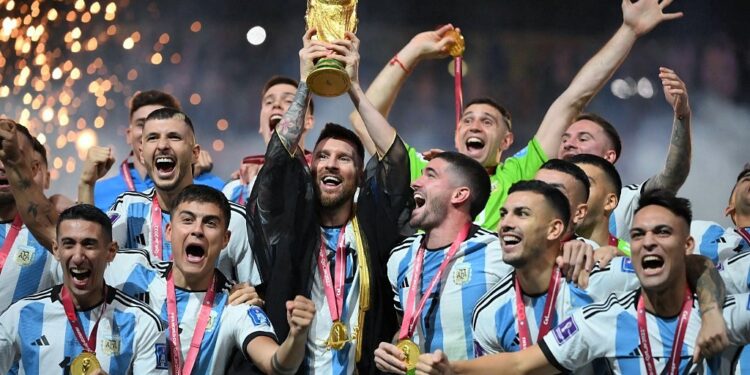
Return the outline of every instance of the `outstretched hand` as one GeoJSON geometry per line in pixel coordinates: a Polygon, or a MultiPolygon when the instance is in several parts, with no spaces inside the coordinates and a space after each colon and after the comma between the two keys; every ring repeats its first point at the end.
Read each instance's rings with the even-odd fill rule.
{"type": "Polygon", "coordinates": [[[448,57],[450,48],[457,42],[453,36],[454,35],[448,32],[454,29],[453,25],[447,24],[434,31],[430,31],[422,32],[414,36],[405,48],[413,49],[420,59],[436,59],[448,57]]]}
{"type": "Polygon", "coordinates": [[[683,12],[669,13],[664,13],[664,9],[671,4],[674,0],[639,0],[635,2],[631,2],[631,0],[622,0],[623,24],[628,27],[639,37],[646,34],[663,21],[667,21],[679,18],[683,16],[683,12]]]}
{"type": "Polygon", "coordinates": [[[681,117],[690,116],[690,109],[686,85],[674,71],[665,67],[660,67],[659,77],[662,82],[664,94],[667,101],[673,108],[676,117],[681,117]]]}

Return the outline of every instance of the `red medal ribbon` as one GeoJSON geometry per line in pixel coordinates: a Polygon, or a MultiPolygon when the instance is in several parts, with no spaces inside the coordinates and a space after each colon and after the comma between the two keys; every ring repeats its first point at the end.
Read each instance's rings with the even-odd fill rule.
{"type": "Polygon", "coordinates": [[[750,246],[750,233],[749,235],[745,228],[735,228],[735,232],[736,232],[743,238],[746,243],[746,244],[750,246]]]}
{"type": "MultiPolygon", "coordinates": [[[[692,291],[686,286],[685,291],[685,295],[674,339],[669,361],[666,366],[666,375],[677,375],[679,372],[681,352],[688,323],[693,303],[692,291]]],[[[650,375],[657,375],[657,374],[649,339],[643,295],[639,297],[637,308],[638,328],[640,343],[640,347],[645,365],[647,374],[650,375]]]]}
{"type": "Polygon", "coordinates": [[[321,235],[321,243],[317,265],[322,278],[327,301],[331,317],[334,322],[340,320],[343,308],[344,291],[346,266],[346,250],[344,246],[345,234],[346,225],[341,230],[339,234],[335,251],[335,273],[336,277],[333,281],[330,269],[330,264],[328,260],[325,240],[321,235]]]}
{"type": "Polygon", "coordinates": [[[412,282],[410,286],[402,322],[399,334],[399,339],[404,340],[412,337],[421,313],[432,291],[440,279],[442,274],[445,270],[457,251],[461,244],[466,238],[471,227],[471,223],[467,222],[459,232],[445,256],[439,268],[419,302],[415,309],[415,301],[417,292],[420,288],[420,281],[424,261],[425,245],[424,239],[417,252],[414,267],[412,278],[412,282]]]}
{"type": "Polygon", "coordinates": [[[63,285],[60,294],[60,299],[64,308],[65,313],[71,325],[72,330],[75,336],[83,348],[85,352],[95,353],[98,327],[100,321],[106,310],[107,304],[106,298],[107,294],[107,286],[105,285],[103,306],[89,337],[87,339],[82,326],[77,317],[71,296],[66,286],[63,285]]]}
{"type": "MultiPolygon", "coordinates": [[[[538,330],[537,341],[551,330],[552,322],[552,315],[555,309],[556,299],[560,289],[561,279],[561,273],[558,267],[554,265],[550,278],[542,319],[538,330]]],[[[521,350],[525,349],[533,344],[532,342],[525,310],[525,306],[518,276],[516,275],[514,279],[515,299],[520,346],[521,350]]]]}
{"type": "Polygon", "coordinates": [[[463,60],[461,56],[459,56],[454,58],[454,86],[455,98],[456,120],[456,128],[459,128],[463,107],[462,80],[462,62],[463,60]]]}
{"type": "Polygon", "coordinates": [[[176,295],[174,281],[172,272],[170,271],[167,277],[167,314],[169,333],[169,337],[171,348],[171,359],[174,375],[190,375],[193,369],[209,319],[211,310],[213,306],[216,293],[215,288],[216,278],[214,274],[209,288],[204,296],[195,328],[184,364],[181,365],[181,347],[179,335],[177,305],[176,295]]]}
{"type": "Polygon", "coordinates": [[[22,227],[23,223],[20,214],[17,213],[14,218],[10,230],[6,234],[4,242],[0,251],[0,272],[2,270],[15,240],[19,233],[22,227]]]}
{"type": "Polygon", "coordinates": [[[151,239],[152,253],[156,256],[158,260],[166,260],[161,257],[163,256],[162,251],[163,247],[162,238],[162,211],[160,207],[158,197],[154,191],[154,196],[152,202],[151,215],[152,213],[151,228],[151,239]]]}
{"type": "Polygon", "coordinates": [[[615,236],[610,233],[608,235],[608,245],[611,246],[618,247],[619,241],[619,239],[615,236]]]}
{"type": "Polygon", "coordinates": [[[126,184],[129,191],[136,191],[133,179],[130,173],[129,162],[132,151],[131,154],[121,163],[120,167],[120,171],[121,175],[125,181],[126,184]]]}

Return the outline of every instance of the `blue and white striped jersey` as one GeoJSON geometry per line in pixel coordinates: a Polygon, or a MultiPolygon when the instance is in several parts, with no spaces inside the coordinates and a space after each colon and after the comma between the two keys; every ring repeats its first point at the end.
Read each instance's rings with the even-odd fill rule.
{"type": "MultiPolygon", "coordinates": [[[[594,372],[598,374],[642,374],[646,372],[639,343],[636,305],[640,293],[640,289],[623,294],[613,294],[604,302],[590,305],[576,311],[541,339],[538,344],[549,362],[563,372],[575,370],[593,361],[594,372]]],[[[679,319],[677,317],[663,318],[646,313],[649,339],[657,372],[662,374],[670,356],[679,319]]],[[[680,358],[680,373],[718,373],[727,371],[722,366],[720,358],[695,364],[691,363],[695,344],[701,323],[701,316],[696,298],[693,305],[686,332],[680,358]]],[[[750,313],[748,309],[748,294],[728,296],[725,302],[723,315],[727,324],[730,342],[734,345],[740,345],[750,340],[750,313]]]]}
{"type": "MultiPolygon", "coordinates": [[[[732,257],[737,254],[750,250],[750,245],[736,232],[736,228],[732,226],[725,229],[717,223],[709,221],[693,220],[690,227],[691,235],[695,240],[695,248],[694,253],[706,256],[716,264],[732,257]]],[[[750,235],[750,228],[743,228],[742,230],[750,235]]]]}
{"type": "MultiPolygon", "coordinates": [[[[244,353],[247,345],[251,340],[259,336],[267,336],[276,340],[270,321],[262,310],[258,307],[245,304],[234,306],[228,304],[228,298],[231,285],[221,273],[217,271],[215,301],[210,314],[209,320],[193,370],[195,374],[224,373],[233,350],[237,349],[244,353]]],[[[172,266],[172,262],[163,262],[153,263],[149,260],[147,250],[120,250],[111,264],[105,277],[112,285],[135,297],[147,302],[164,323],[169,338],[169,331],[167,323],[167,299],[166,276],[172,266]],[[130,271],[127,275],[114,269],[130,271]]],[[[186,358],[198,318],[205,291],[190,291],[176,288],[177,310],[179,323],[182,358],[186,358]]]]}
{"type": "MultiPolygon", "coordinates": [[[[479,300],[473,312],[472,324],[474,332],[477,356],[502,352],[513,352],[521,350],[518,332],[515,289],[514,285],[515,271],[504,278],[479,300]]],[[[628,291],[640,287],[629,257],[617,257],[606,267],[595,266],[590,276],[588,287],[584,290],[577,287],[571,282],[567,282],[561,277],[560,289],[556,300],[554,313],[552,317],[553,327],[572,314],[575,309],[606,299],[612,292],[628,291]]],[[[548,293],[534,296],[523,294],[523,298],[532,344],[536,342],[548,293]]]]}
{"type": "MultiPolygon", "coordinates": [[[[321,275],[316,264],[313,273],[314,277],[311,294],[311,300],[315,303],[316,314],[308,334],[306,356],[306,360],[309,364],[310,374],[327,374],[346,375],[353,374],[356,368],[356,341],[349,342],[340,350],[326,348],[325,342],[329,337],[332,325],[332,320],[321,275]]],[[[357,246],[351,221],[349,221],[346,228],[344,245],[347,250],[347,257],[345,286],[343,310],[341,321],[345,323],[350,335],[358,329],[360,288],[359,269],[357,265],[357,246]]],[[[340,228],[321,228],[328,252],[332,278],[336,278],[334,273],[335,265],[334,249],[336,248],[340,228]]]]}
{"type": "Polygon", "coordinates": [[[250,183],[246,185],[241,183],[239,179],[229,181],[223,188],[222,192],[230,202],[244,205],[242,202],[247,202],[251,191],[255,181],[254,177],[250,183]],[[240,199],[242,196],[242,201],[240,199]]]}
{"type": "MultiPolygon", "coordinates": [[[[71,363],[83,350],[72,330],[59,297],[62,285],[59,285],[36,294],[31,295],[15,303],[0,316],[0,373],[6,374],[12,364],[19,363],[18,374],[38,375],[43,374],[69,375],[71,363]]],[[[122,374],[168,374],[168,356],[163,325],[157,315],[146,305],[109,286],[106,301],[107,305],[99,324],[96,345],[96,356],[104,371],[111,375],[122,374]]],[[[102,313],[102,304],[85,311],[78,311],[77,316],[87,336],[102,313]]]]}
{"type": "MultiPolygon", "coordinates": [[[[113,229],[113,238],[122,248],[143,248],[152,251],[152,224],[151,211],[153,199],[155,193],[153,189],[144,193],[126,192],[118,197],[108,213],[112,221],[113,229]]],[[[257,285],[261,282],[260,277],[254,257],[248,241],[245,208],[230,202],[231,210],[229,229],[232,233],[227,247],[223,249],[217,260],[216,267],[225,275],[233,280],[240,282],[247,282],[253,285],[257,285]]],[[[171,245],[164,237],[166,230],[166,224],[170,222],[170,214],[162,211],[162,226],[163,260],[171,260],[171,245]]]]}
{"type": "MultiPolygon", "coordinates": [[[[425,305],[415,331],[413,339],[422,352],[433,352],[437,349],[443,350],[451,360],[475,358],[471,320],[473,309],[479,299],[494,285],[512,271],[512,267],[503,262],[499,239],[496,235],[473,224],[468,236],[460,246],[425,305]]],[[[395,294],[395,308],[403,312],[411,283],[415,259],[424,234],[418,234],[409,237],[392,250],[388,264],[388,277],[395,294]]],[[[420,279],[421,283],[417,299],[421,298],[440,266],[450,246],[438,249],[429,249],[425,250],[423,273],[420,279]]]]}
{"type": "MultiPolygon", "coordinates": [[[[62,283],[62,275],[59,264],[52,254],[38,242],[24,225],[19,232],[10,250],[5,263],[0,272],[0,313],[4,311],[13,303],[27,296],[49,288],[58,283],[62,283]]],[[[0,246],[5,243],[5,239],[11,228],[11,223],[2,223],[0,227],[0,246]]]]}
{"type": "Polygon", "coordinates": [[[625,241],[630,242],[630,236],[629,231],[632,225],[633,216],[635,211],[638,207],[638,202],[643,191],[642,191],[647,181],[642,182],[644,183],[627,185],[622,187],[619,201],[617,206],[610,216],[609,225],[609,232],[613,234],[617,237],[625,241]]]}

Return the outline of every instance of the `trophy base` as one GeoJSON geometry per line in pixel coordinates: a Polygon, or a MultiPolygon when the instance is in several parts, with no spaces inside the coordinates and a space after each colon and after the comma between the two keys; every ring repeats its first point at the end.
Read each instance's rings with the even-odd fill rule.
{"type": "Polygon", "coordinates": [[[348,75],[344,68],[343,64],[336,60],[332,59],[320,59],[315,65],[314,69],[307,77],[306,82],[311,91],[317,95],[325,97],[333,97],[343,95],[349,88],[350,84],[350,80],[348,75]]]}

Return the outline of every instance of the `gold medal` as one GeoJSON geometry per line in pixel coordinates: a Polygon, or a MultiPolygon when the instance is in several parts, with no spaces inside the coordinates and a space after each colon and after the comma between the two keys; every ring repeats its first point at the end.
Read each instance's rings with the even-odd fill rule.
{"type": "Polygon", "coordinates": [[[399,341],[396,345],[399,350],[401,350],[405,357],[404,361],[407,367],[407,371],[416,369],[417,364],[419,360],[420,350],[418,346],[412,341],[408,339],[404,339],[399,341]]]}
{"type": "Polygon", "coordinates": [[[347,342],[349,342],[348,331],[346,325],[340,321],[335,321],[332,326],[329,337],[326,342],[326,346],[333,349],[340,350],[344,347],[347,342]]]}
{"type": "Polygon", "coordinates": [[[96,370],[102,368],[94,353],[84,351],[75,358],[72,362],[70,366],[70,375],[87,375],[92,373],[96,370]]]}
{"type": "Polygon", "coordinates": [[[453,58],[463,56],[465,49],[465,41],[463,35],[455,29],[451,29],[445,34],[452,36],[457,42],[449,49],[449,53],[453,58]]]}

